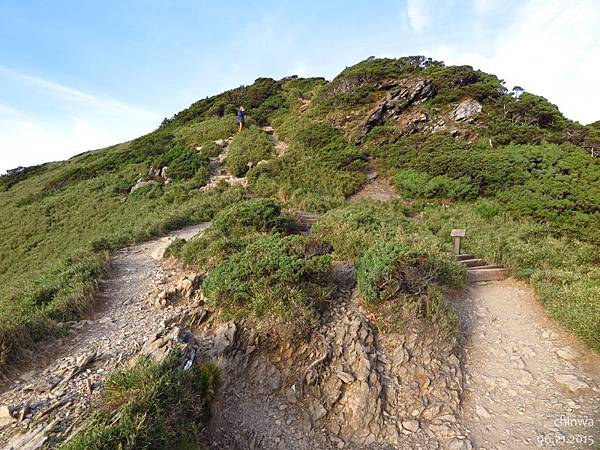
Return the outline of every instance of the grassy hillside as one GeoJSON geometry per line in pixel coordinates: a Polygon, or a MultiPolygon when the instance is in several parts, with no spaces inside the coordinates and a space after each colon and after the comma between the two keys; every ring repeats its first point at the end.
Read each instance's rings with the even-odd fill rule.
{"type": "MultiPolygon", "coordinates": [[[[600,129],[596,123],[586,127],[567,119],[547,99],[525,92],[507,90],[497,77],[465,66],[449,66],[421,57],[367,60],[348,68],[330,82],[320,78],[257,79],[254,84],[201,100],[164,122],[156,131],[130,142],[77,156],[67,161],[16,170],[0,178],[0,256],[0,371],[19,360],[38,341],[62,332],[61,322],[78,317],[92,305],[94,290],[108,253],[113,249],[150,238],[184,225],[206,220],[254,196],[274,201],[284,216],[300,209],[324,213],[316,227],[315,238],[308,241],[289,236],[286,227],[256,228],[245,226],[211,230],[218,235],[208,250],[181,243],[172,251],[190,264],[208,264],[207,293],[214,303],[230,313],[246,308],[258,316],[281,314],[289,301],[309,323],[327,303],[330,257],[357,259],[381,268],[377,274],[364,272],[362,284],[366,301],[381,311],[410,303],[410,313],[452,329],[452,314],[437,292],[404,286],[402,296],[377,295],[378,282],[416,258],[427,257],[443,275],[450,250],[447,236],[449,228],[467,226],[467,247],[483,257],[511,266],[516,275],[532,283],[550,314],[600,351],[600,282],[598,248],[600,241],[600,161],[591,154],[600,148],[600,129]],[[247,175],[249,188],[221,186],[210,192],[200,190],[208,181],[208,158],[218,152],[213,141],[231,137],[235,132],[234,110],[242,103],[248,112],[250,129],[235,137],[227,165],[238,175],[247,175]],[[412,213],[400,204],[348,206],[346,199],[366,182],[366,168],[374,168],[391,181],[402,196],[412,202],[412,213]],[[258,128],[270,124],[290,146],[284,155],[277,158],[266,136],[258,128]],[[388,250],[398,257],[391,260],[378,257],[391,235],[396,241],[388,250]],[[456,113],[466,99],[476,112],[465,118],[456,113]],[[249,255],[259,252],[263,267],[247,265],[249,255]],[[130,193],[139,178],[155,182],[130,193]],[[417,224],[407,216],[421,212],[424,222],[417,224]],[[226,287],[238,282],[241,290],[231,293],[226,287]],[[423,245],[415,236],[436,243],[423,245]],[[168,166],[166,173],[148,172],[168,166]],[[268,264],[275,257],[281,265],[268,264]]],[[[441,277],[438,285],[458,285],[457,277],[441,277]]]]}

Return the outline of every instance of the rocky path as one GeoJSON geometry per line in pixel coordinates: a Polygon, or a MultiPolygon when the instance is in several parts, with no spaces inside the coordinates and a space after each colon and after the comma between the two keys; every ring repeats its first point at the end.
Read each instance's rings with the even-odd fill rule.
{"type": "Polygon", "coordinates": [[[53,440],[49,429],[64,435],[69,435],[75,424],[74,419],[87,409],[101,388],[106,374],[116,367],[124,367],[126,362],[141,349],[144,343],[164,327],[164,322],[181,314],[186,307],[174,305],[163,308],[155,308],[147,302],[150,295],[162,286],[172,282],[176,275],[176,271],[165,266],[161,261],[164,250],[174,238],[191,238],[206,228],[208,224],[201,224],[180,230],[160,239],[117,251],[111,261],[109,278],[102,282],[100,292],[100,309],[89,319],[67,324],[72,331],[64,340],[53,341],[50,346],[39,351],[37,362],[0,395],[0,448],[8,449],[36,448],[47,440],[53,440]]]}
{"type": "Polygon", "coordinates": [[[208,183],[200,189],[203,191],[207,191],[212,189],[221,182],[224,182],[230,185],[240,185],[245,186],[247,185],[247,181],[245,177],[236,177],[229,173],[229,172],[225,166],[225,161],[229,152],[229,146],[233,138],[228,138],[230,139],[215,141],[224,149],[218,156],[209,158],[209,169],[210,177],[208,183]]]}
{"type": "Polygon", "coordinates": [[[534,297],[530,289],[514,281],[473,285],[467,292],[468,297],[461,307],[465,330],[465,370],[467,377],[464,404],[464,420],[476,449],[512,450],[536,448],[597,449],[600,442],[600,356],[589,350],[545,317],[545,313],[534,297]]]}

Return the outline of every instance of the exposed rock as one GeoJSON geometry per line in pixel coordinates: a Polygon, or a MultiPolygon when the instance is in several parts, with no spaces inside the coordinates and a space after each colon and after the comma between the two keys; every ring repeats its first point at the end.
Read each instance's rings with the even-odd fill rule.
{"type": "Polygon", "coordinates": [[[56,419],[48,424],[43,424],[31,430],[24,434],[19,434],[13,437],[13,438],[3,450],[36,450],[43,447],[48,439],[48,433],[58,421],[58,419],[56,419]]]}
{"type": "Polygon", "coordinates": [[[491,418],[491,414],[489,412],[481,402],[477,402],[476,405],[476,412],[478,416],[484,419],[489,419],[491,418]]]}
{"type": "Polygon", "coordinates": [[[235,341],[235,335],[237,328],[236,324],[233,322],[228,322],[220,327],[216,332],[213,343],[213,347],[211,352],[216,355],[224,353],[234,345],[235,341]]]}
{"type": "Polygon", "coordinates": [[[347,372],[345,372],[341,371],[337,373],[337,377],[344,383],[347,384],[352,382],[355,381],[355,376],[347,372]]]}
{"type": "Polygon", "coordinates": [[[132,365],[143,356],[151,358],[160,363],[163,361],[176,350],[178,350],[181,358],[181,367],[188,369],[194,361],[197,354],[198,345],[196,340],[192,333],[177,326],[170,328],[166,328],[159,332],[154,338],[147,341],[142,348],[137,356],[132,361],[132,365]]]}
{"type": "Polygon", "coordinates": [[[523,386],[528,386],[529,384],[530,386],[533,381],[533,376],[528,371],[524,369],[521,369],[517,371],[517,383],[523,386]]]}
{"type": "Polygon", "coordinates": [[[362,133],[366,135],[373,127],[383,124],[388,118],[396,118],[409,107],[423,102],[431,98],[436,94],[435,89],[431,80],[412,80],[403,82],[389,92],[385,99],[372,110],[364,124],[361,128],[362,133]]]}
{"type": "Polygon", "coordinates": [[[448,449],[449,450],[472,450],[473,446],[470,440],[466,438],[462,439],[453,439],[449,442],[448,449]]]}
{"type": "Polygon", "coordinates": [[[324,417],[327,413],[327,411],[321,403],[317,401],[314,401],[311,405],[310,409],[311,415],[311,419],[315,422],[324,417]]]}
{"type": "Polygon", "coordinates": [[[216,145],[222,148],[226,147],[226,146],[228,142],[226,140],[222,139],[217,139],[219,140],[214,141],[216,145]]]}
{"type": "Polygon", "coordinates": [[[564,374],[562,375],[555,375],[555,381],[562,385],[572,392],[577,392],[583,390],[589,389],[589,385],[575,376],[571,374],[564,374]]]}
{"type": "Polygon", "coordinates": [[[0,407],[0,427],[2,427],[10,424],[14,422],[15,420],[12,415],[10,410],[9,410],[8,406],[4,405],[0,407]]]}
{"type": "Polygon", "coordinates": [[[565,360],[570,361],[577,359],[579,355],[577,351],[571,347],[567,346],[557,350],[557,355],[561,358],[565,360]]]}
{"type": "Polygon", "coordinates": [[[472,119],[475,115],[479,114],[482,110],[482,105],[474,99],[466,99],[459,104],[453,111],[452,116],[455,121],[464,121],[472,119]]]}
{"type": "Polygon", "coordinates": [[[139,181],[131,188],[130,193],[133,193],[138,190],[146,186],[151,185],[156,185],[160,184],[156,181],[154,180],[150,180],[146,181],[139,181]]]}
{"type": "Polygon", "coordinates": [[[406,420],[401,423],[403,428],[408,431],[414,433],[416,433],[420,428],[419,422],[416,420],[406,420]]]}
{"type": "Polygon", "coordinates": [[[167,172],[168,167],[166,166],[160,170],[160,172],[159,176],[164,179],[168,179],[167,172]]]}

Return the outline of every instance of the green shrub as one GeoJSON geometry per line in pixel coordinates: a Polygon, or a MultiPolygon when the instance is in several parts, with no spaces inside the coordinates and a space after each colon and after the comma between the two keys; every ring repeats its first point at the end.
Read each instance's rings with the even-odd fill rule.
{"type": "Polygon", "coordinates": [[[251,231],[265,232],[270,231],[285,231],[288,227],[287,219],[282,213],[280,205],[272,199],[268,198],[256,198],[234,204],[218,213],[213,220],[213,226],[217,229],[224,233],[230,234],[241,233],[251,231]]]}
{"type": "Polygon", "coordinates": [[[145,360],[138,362],[133,368],[125,370],[117,370],[109,375],[103,390],[99,406],[92,417],[75,437],[60,448],[64,450],[111,450],[116,448],[123,449],[153,449],[178,448],[185,445],[201,445],[201,431],[208,418],[210,400],[213,394],[218,375],[218,368],[213,365],[194,366],[189,370],[185,371],[177,367],[179,361],[175,356],[160,364],[145,360]]]}
{"type": "Polygon", "coordinates": [[[464,281],[464,268],[448,253],[442,251],[436,241],[416,236],[406,236],[400,241],[379,240],[372,245],[358,261],[357,268],[357,285],[366,301],[375,304],[391,300],[400,294],[419,295],[424,293],[430,285],[435,284],[460,287],[464,281]]]}
{"type": "Polygon", "coordinates": [[[208,158],[213,157],[217,157],[223,150],[220,146],[215,143],[215,141],[206,141],[201,144],[201,154],[208,158]]]}
{"type": "Polygon", "coordinates": [[[372,244],[375,240],[388,237],[392,238],[399,234],[403,234],[410,226],[407,219],[407,208],[398,201],[392,201],[384,203],[373,200],[365,200],[357,204],[353,204],[334,209],[320,216],[311,229],[311,234],[333,246],[335,259],[354,259],[361,256],[372,244]]]}
{"type": "Polygon", "coordinates": [[[458,331],[458,316],[438,286],[462,287],[466,277],[465,269],[448,253],[444,252],[435,240],[414,236],[408,236],[398,240],[377,240],[357,262],[357,286],[366,302],[377,307],[376,314],[385,318],[381,320],[383,331],[397,331],[403,323],[424,319],[436,325],[439,331],[453,337],[458,331]]]}
{"type": "Polygon", "coordinates": [[[226,139],[232,136],[236,130],[235,115],[227,115],[222,117],[210,117],[198,122],[191,123],[175,128],[173,132],[177,142],[187,147],[194,148],[208,141],[214,141],[220,139],[226,139]]]}
{"type": "Polygon", "coordinates": [[[174,241],[167,249],[165,256],[172,256],[177,258],[186,266],[208,271],[233,254],[242,250],[250,243],[252,239],[258,237],[254,232],[243,236],[232,236],[224,233],[213,227],[211,227],[202,234],[202,235],[188,241],[182,240],[174,241]]]}
{"type": "Polygon", "coordinates": [[[281,237],[276,234],[258,239],[216,266],[206,277],[202,286],[203,291],[211,305],[222,308],[227,315],[237,316],[249,314],[258,318],[267,317],[281,318],[298,327],[305,327],[312,322],[315,310],[323,305],[330,296],[333,288],[331,258],[323,253],[326,249],[305,237],[295,236],[281,237]]]}
{"type": "Polygon", "coordinates": [[[332,126],[306,123],[300,127],[289,131],[290,146],[286,154],[267,163],[253,168],[248,174],[250,189],[260,195],[276,197],[285,204],[296,208],[320,211],[324,211],[344,204],[346,197],[355,192],[364,180],[363,170],[365,165],[366,157],[357,147],[350,145],[332,126]]]}
{"type": "Polygon", "coordinates": [[[167,166],[167,176],[175,180],[185,180],[190,179],[200,174],[206,180],[208,176],[208,158],[204,156],[194,149],[187,148],[180,146],[175,146],[167,151],[165,154],[155,160],[154,167],[161,168],[167,166]]]}
{"type": "Polygon", "coordinates": [[[243,176],[249,168],[249,163],[254,164],[262,160],[269,159],[272,155],[274,148],[273,143],[266,134],[259,129],[254,127],[245,129],[240,133],[235,136],[229,147],[229,153],[226,159],[226,164],[231,173],[235,176],[243,176]]]}
{"type": "Polygon", "coordinates": [[[432,177],[426,173],[414,171],[415,170],[407,169],[398,172],[394,177],[394,185],[397,191],[407,198],[423,197],[424,198],[447,198],[456,200],[463,199],[472,199],[478,197],[479,188],[471,183],[471,176],[465,176],[455,179],[442,175],[432,177]]]}

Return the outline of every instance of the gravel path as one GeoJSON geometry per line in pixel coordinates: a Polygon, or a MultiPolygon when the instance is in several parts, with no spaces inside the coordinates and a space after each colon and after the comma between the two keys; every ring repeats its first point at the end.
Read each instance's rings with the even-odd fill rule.
{"type": "Polygon", "coordinates": [[[530,289],[519,283],[510,281],[473,285],[468,291],[468,299],[461,305],[467,336],[465,349],[467,382],[464,409],[464,418],[476,448],[517,450],[535,448],[596,449],[600,440],[600,356],[584,347],[579,341],[560,329],[547,318],[545,312],[535,299],[530,289]]]}
{"type": "Polygon", "coordinates": [[[138,352],[144,342],[163,328],[162,322],[182,313],[185,306],[172,305],[164,310],[148,306],[146,299],[158,286],[171,282],[176,275],[175,271],[163,265],[161,261],[164,251],[174,238],[188,239],[203,231],[209,224],[201,224],[180,230],[160,239],[117,251],[111,261],[109,278],[100,284],[100,308],[91,319],[70,323],[73,332],[65,339],[53,342],[52,346],[40,351],[39,356],[28,372],[22,374],[0,397],[0,406],[8,406],[13,416],[17,417],[26,409],[21,421],[7,418],[8,426],[0,428],[0,447],[5,444],[5,450],[24,448],[25,443],[19,439],[8,442],[17,432],[41,430],[53,422],[54,428],[64,433],[69,432],[75,418],[89,406],[103,384],[106,373],[117,367],[124,367],[129,359],[138,352]]]}

